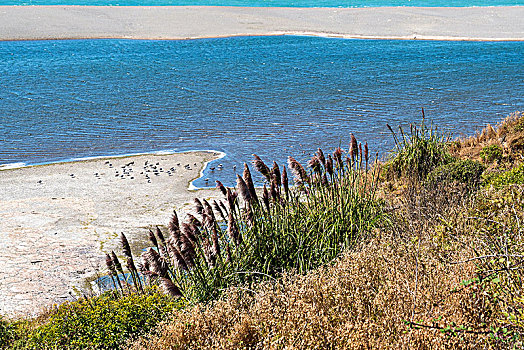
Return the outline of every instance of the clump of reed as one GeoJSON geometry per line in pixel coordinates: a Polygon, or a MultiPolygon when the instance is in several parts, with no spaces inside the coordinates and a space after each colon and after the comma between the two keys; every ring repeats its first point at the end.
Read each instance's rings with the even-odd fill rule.
{"type": "Polygon", "coordinates": [[[377,226],[382,215],[381,205],[375,197],[379,168],[371,167],[368,146],[360,144],[352,134],[349,150],[346,154],[339,148],[327,157],[320,148],[305,167],[292,157],[288,158],[288,168],[279,166],[275,161],[270,167],[254,154],[253,166],[262,176],[264,183],[262,188],[257,189],[249,165],[244,163],[243,175],[237,175],[237,188],[227,188],[217,180],[217,187],[225,198],[211,201],[195,199],[195,215],[188,214],[185,221],[180,221],[176,211],[172,216],[166,232],[157,227],[155,232],[150,230],[149,237],[153,246],[142,254],[140,263],[135,268],[129,245],[123,234],[121,239],[129,273],[126,278],[132,283],[122,283],[118,277],[123,271],[115,254],[107,255],[108,272],[114,279],[114,287],[122,293],[142,290],[144,284],[160,284],[168,294],[196,301],[209,301],[219,296],[226,287],[240,286],[264,279],[271,279],[286,271],[294,271],[301,274],[331,261],[370,233],[377,226]],[[289,179],[288,169],[294,178],[293,184],[289,179]]]}
{"type": "Polygon", "coordinates": [[[425,179],[429,172],[438,166],[451,162],[453,159],[449,153],[447,143],[451,139],[449,135],[438,132],[437,128],[432,125],[426,125],[425,118],[424,109],[422,109],[422,120],[420,125],[410,124],[410,130],[407,134],[400,125],[398,135],[388,123],[387,126],[393,136],[395,143],[395,148],[391,153],[389,161],[387,162],[386,173],[389,178],[397,179],[402,178],[420,181],[425,179]]]}

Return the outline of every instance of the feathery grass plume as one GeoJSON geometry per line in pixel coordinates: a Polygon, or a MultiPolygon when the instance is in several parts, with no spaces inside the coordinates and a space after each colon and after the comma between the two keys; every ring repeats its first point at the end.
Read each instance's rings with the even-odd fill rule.
{"type": "Polygon", "coordinates": [[[269,183],[271,180],[271,174],[270,170],[267,166],[261,159],[261,158],[256,155],[256,154],[252,154],[254,158],[253,163],[257,171],[259,171],[267,180],[269,183]]]}
{"type": "Polygon", "coordinates": [[[225,202],[219,201],[219,204],[226,216],[227,216],[229,212],[224,203],[225,202]]]}
{"type": "Polygon", "coordinates": [[[258,197],[256,192],[252,178],[248,165],[245,162],[244,165],[243,178],[246,184],[248,189],[251,196],[255,202],[258,201],[258,197]]]}
{"type": "Polygon", "coordinates": [[[280,200],[279,187],[277,181],[277,177],[274,175],[273,175],[270,188],[270,193],[274,203],[278,203],[280,200]]]}
{"type": "Polygon", "coordinates": [[[336,166],[337,165],[339,170],[344,168],[343,167],[342,154],[343,152],[341,148],[339,147],[337,147],[333,153],[333,157],[336,162],[336,166]]]}
{"type": "Polygon", "coordinates": [[[286,196],[286,199],[290,198],[289,197],[289,182],[287,174],[286,167],[284,166],[282,170],[282,182],[286,196]]]}
{"type": "Polygon", "coordinates": [[[177,214],[175,210],[173,210],[173,214],[168,225],[168,230],[171,235],[177,236],[180,234],[180,230],[179,219],[177,214]]]}
{"type": "Polygon", "coordinates": [[[246,203],[249,203],[251,200],[251,195],[246,183],[245,182],[242,177],[240,177],[237,173],[237,187],[240,194],[246,203]]]}
{"type": "Polygon", "coordinates": [[[108,269],[110,275],[112,276],[116,276],[117,274],[117,272],[113,261],[110,255],[108,254],[106,254],[106,265],[108,269]]]}
{"type": "Polygon", "coordinates": [[[175,268],[181,271],[187,271],[188,267],[183,258],[178,248],[177,247],[178,243],[174,242],[173,237],[171,237],[167,242],[167,248],[172,260],[172,262],[175,268]]]}
{"type": "Polygon", "coordinates": [[[315,155],[309,160],[308,165],[314,172],[316,174],[320,175],[321,173],[321,163],[319,157],[316,155],[315,155]]]}
{"type": "MultiPolygon", "coordinates": [[[[156,234],[158,238],[159,238],[163,245],[164,243],[165,245],[165,238],[162,232],[158,226],[156,226],[156,234]]],[[[176,217],[176,214],[174,214],[173,217],[176,217]]],[[[178,224],[178,220],[177,218],[177,222],[178,224]]]]}
{"type": "Polygon", "coordinates": [[[191,226],[193,225],[187,223],[183,223],[182,226],[182,233],[188,237],[193,243],[197,243],[197,237],[194,233],[191,226]]]}
{"type": "Polygon", "coordinates": [[[272,175],[272,179],[276,179],[276,184],[278,189],[280,189],[281,183],[281,175],[280,170],[278,165],[274,160],[273,165],[273,166],[271,170],[272,175]]]}
{"type": "Polygon", "coordinates": [[[180,252],[188,268],[191,268],[195,266],[194,259],[195,261],[196,255],[195,248],[190,240],[186,235],[182,234],[180,238],[180,252]]]}
{"type": "Polygon", "coordinates": [[[250,204],[248,203],[246,203],[246,205],[243,211],[243,216],[249,227],[253,227],[254,225],[254,217],[252,208],[250,204]]]}
{"type": "MultiPolygon", "coordinates": [[[[209,217],[209,221],[208,223],[209,227],[213,226],[216,222],[216,219],[212,208],[208,201],[204,199],[202,202],[203,202],[204,208],[204,213],[209,217]]],[[[205,221],[204,224],[206,224],[205,221]]]]}
{"type": "Polygon", "coordinates": [[[190,223],[198,227],[201,227],[202,225],[202,224],[196,217],[191,214],[188,213],[187,216],[188,220],[189,218],[189,223],[190,223]]]}
{"type": "Polygon", "coordinates": [[[300,185],[304,183],[309,183],[309,178],[305,170],[301,164],[292,157],[288,157],[288,165],[290,169],[294,175],[294,180],[297,185],[300,185]]]}
{"type": "Polygon", "coordinates": [[[228,221],[228,225],[227,232],[230,238],[235,244],[238,247],[242,242],[243,241],[242,236],[237,226],[237,224],[233,215],[231,211],[229,213],[228,221]]]}
{"type": "Polygon", "coordinates": [[[145,259],[143,255],[144,254],[143,252],[140,258],[142,262],[138,262],[138,268],[140,272],[145,279],[145,283],[147,283],[151,284],[154,278],[158,277],[158,275],[154,274],[151,270],[150,272],[150,267],[149,262],[145,259]]]}
{"type": "Polygon", "coordinates": [[[169,295],[172,297],[178,298],[183,296],[180,290],[170,279],[162,277],[160,277],[160,283],[165,294],[169,295]]]}
{"type": "Polygon", "coordinates": [[[121,290],[122,290],[122,288],[120,282],[118,278],[118,275],[112,259],[110,255],[108,254],[106,254],[106,259],[105,257],[106,263],[106,265],[108,269],[109,275],[111,278],[115,291],[119,291],[118,290],[115,280],[115,277],[117,277],[117,280],[121,290]]]}
{"type": "Polygon", "coordinates": [[[211,236],[212,242],[212,254],[216,257],[218,256],[221,260],[221,253],[218,235],[216,228],[215,231],[214,229],[211,236]]]}
{"type": "Polygon", "coordinates": [[[133,282],[134,286],[136,290],[142,289],[142,288],[139,276],[138,277],[138,272],[133,259],[130,246],[128,241],[126,237],[122,232],[120,238],[122,246],[123,252],[123,253],[126,257],[126,266],[130,272],[133,282]]]}
{"type": "Polygon", "coordinates": [[[198,198],[195,198],[194,200],[196,212],[200,215],[202,215],[203,211],[203,206],[201,202],[198,198]]]}
{"type": "Polygon", "coordinates": [[[205,260],[206,260],[208,266],[211,268],[215,267],[217,258],[213,251],[212,252],[212,247],[208,240],[204,241],[203,240],[201,247],[203,251],[205,260]]]}
{"type": "Polygon", "coordinates": [[[359,150],[359,166],[360,170],[362,167],[363,155],[362,146],[362,145],[359,141],[359,146],[358,144],[359,150]]]}
{"type": "Polygon", "coordinates": [[[226,196],[227,194],[226,188],[225,187],[222,183],[221,181],[216,180],[216,188],[218,188],[223,195],[226,196]]]}
{"type": "MultiPolygon", "coordinates": [[[[114,252],[113,250],[111,253],[111,258],[116,269],[124,278],[125,275],[122,266],[118,258],[114,252]]],[[[123,294],[123,289],[119,278],[117,273],[116,278],[121,290],[123,294]]],[[[128,292],[131,292],[128,284],[127,286],[128,288],[128,292]]]]}
{"type": "Polygon", "coordinates": [[[142,254],[143,259],[147,261],[150,267],[150,271],[151,271],[162,277],[168,277],[168,269],[167,265],[158,252],[151,248],[150,247],[147,251],[142,254]]]}
{"type": "Polygon", "coordinates": [[[151,229],[149,229],[149,231],[148,235],[149,239],[156,248],[158,249],[158,243],[156,237],[151,229]]]}
{"type": "Polygon", "coordinates": [[[358,143],[356,138],[352,132],[351,134],[350,151],[349,151],[352,162],[353,162],[356,157],[358,153],[358,143]]]}
{"type": "Polygon", "coordinates": [[[128,241],[124,233],[121,233],[120,237],[121,245],[122,243],[123,254],[127,257],[131,257],[132,259],[131,249],[128,241]]]}
{"type": "Polygon", "coordinates": [[[270,212],[269,194],[267,187],[264,183],[263,190],[263,201],[265,206],[268,213],[270,212]]]}
{"type": "Polygon", "coordinates": [[[133,261],[131,257],[126,257],[126,266],[129,271],[132,272],[135,270],[136,270],[136,268],[133,261]]]}
{"type": "Polygon", "coordinates": [[[235,206],[237,197],[238,196],[236,192],[231,190],[232,189],[227,188],[227,199],[230,210],[230,211],[234,211],[235,206]]]}
{"type": "Polygon", "coordinates": [[[192,234],[198,239],[196,240],[201,240],[203,236],[197,225],[193,224],[190,224],[190,228],[192,232],[192,234]]]}
{"type": "Polygon", "coordinates": [[[142,256],[140,257],[141,261],[136,265],[138,265],[138,269],[141,275],[144,276],[144,284],[148,284],[147,283],[151,284],[152,280],[152,272],[150,271],[150,267],[148,262],[142,256]]]}
{"type": "Polygon", "coordinates": [[[227,221],[226,220],[225,216],[220,206],[216,200],[213,200],[213,207],[215,211],[217,211],[223,221],[227,221]]]}
{"type": "Polygon", "coordinates": [[[364,156],[365,160],[366,170],[367,172],[368,167],[369,157],[369,153],[368,144],[366,140],[364,147],[364,156]]]}
{"type": "Polygon", "coordinates": [[[166,249],[166,241],[164,236],[162,232],[158,226],[156,226],[156,234],[157,236],[160,240],[161,244],[158,245],[158,251],[162,257],[168,257],[168,253],[166,249]]]}
{"type": "Polygon", "coordinates": [[[113,250],[111,253],[111,258],[115,267],[117,271],[123,275],[124,273],[122,266],[118,258],[114,252],[113,250]]]}
{"type": "Polygon", "coordinates": [[[325,168],[326,164],[326,159],[324,154],[321,148],[318,148],[317,152],[316,153],[316,154],[318,157],[320,161],[325,168]]]}
{"type": "Polygon", "coordinates": [[[331,176],[333,176],[333,160],[331,156],[332,155],[328,155],[328,159],[326,161],[326,169],[327,173],[331,176]]]}

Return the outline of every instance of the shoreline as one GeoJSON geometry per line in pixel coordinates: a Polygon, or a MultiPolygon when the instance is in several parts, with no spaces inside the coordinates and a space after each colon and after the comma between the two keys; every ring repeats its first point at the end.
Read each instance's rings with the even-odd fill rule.
{"type": "MultiPolygon", "coordinates": [[[[151,154],[122,157],[109,157],[4,170],[0,172],[0,236],[4,237],[0,242],[0,249],[5,253],[0,256],[0,315],[9,316],[36,314],[43,308],[75,298],[75,291],[87,287],[86,281],[105,269],[103,254],[112,250],[120,251],[117,236],[123,231],[131,243],[140,242],[147,238],[147,228],[166,225],[174,208],[182,216],[193,209],[193,199],[196,193],[191,187],[193,181],[199,177],[206,164],[223,156],[223,152],[207,151],[167,154],[151,154]]],[[[218,194],[215,189],[198,189],[198,197],[215,198],[218,194]]]]}
{"type": "Polygon", "coordinates": [[[485,41],[524,41],[524,25],[521,20],[524,16],[524,6],[448,7],[378,7],[352,8],[309,8],[275,7],[199,6],[128,6],[27,5],[23,6],[0,6],[0,41],[37,40],[114,39],[159,40],[180,40],[245,36],[300,35],[358,39],[485,41]]]}
{"type": "Polygon", "coordinates": [[[109,155],[91,156],[76,158],[71,158],[60,160],[47,162],[35,163],[16,162],[0,164],[0,172],[9,170],[22,169],[55,165],[102,160],[124,159],[142,156],[166,156],[179,155],[189,153],[196,153],[203,152],[214,153],[218,155],[217,158],[204,162],[198,178],[192,179],[187,188],[190,191],[195,191],[203,189],[209,189],[214,187],[204,188],[196,187],[193,183],[204,176],[204,172],[209,163],[223,158],[227,155],[224,152],[210,149],[204,149],[202,150],[186,150],[182,151],[164,150],[148,152],[133,153],[116,155],[109,155]]]}
{"type": "Polygon", "coordinates": [[[379,36],[366,36],[350,35],[334,34],[318,32],[284,32],[282,33],[252,34],[241,34],[218,36],[205,36],[181,38],[136,38],[95,37],[62,38],[16,39],[8,39],[6,40],[0,39],[0,42],[40,41],[86,40],[135,40],[158,41],[175,41],[190,40],[213,39],[218,39],[242,37],[260,37],[283,36],[299,36],[338,39],[355,40],[386,40],[403,41],[407,40],[428,41],[452,41],[461,42],[465,41],[476,42],[519,42],[524,41],[524,38],[504,38],[490,37],[482,38],[439,36],[416,36],[412,37],[406,36],[393,37],[379,36]]]}

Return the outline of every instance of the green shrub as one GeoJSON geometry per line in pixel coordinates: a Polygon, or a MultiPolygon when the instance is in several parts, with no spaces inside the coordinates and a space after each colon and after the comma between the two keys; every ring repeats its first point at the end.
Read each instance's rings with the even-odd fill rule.
{"type": "Polygon", "coordinates": [[[485,168],[481,163],[468,159],[464,160],[458,160],[454,162],[440,166],[436,168],[428,174],[427,182],[429,185],[446,184],[450,184],[456,182],[467,185],[467,187],[472,188],[478,187],[481,181],[481,176],[485,168]]]}
{"type": "Polygon", "coordinates": [[[517,132],[524,131],[524,117],[522,117],[514,127],[514,131],[517,132]]]}
{"type": "Polygon", "coordinates": [[[173,309],[182,306],[176,300],[153,289],[143,294],[133,294],[121,297],[115,297],[115,293],[109,292],[97,297],[62,304],[48,319],[44,324],[34,329],[25,340],[21,338],[16,345],[20,348],[31,349],[117,349],[123,346],[128,340],[150,331],[161,321],[166,319],[173,309]]]}
{"type": "Polygon", "coordinates": [[[13,324],[5,320],[0,316],[0,349],[2,349],[6,348],[9,343],[13,340],[13,324]]]}
{"type": "Polygon", "coordinates": [[[524,184],[524,164],[521,165],[505,172],[494,174],[487,175],[485,178],[485,184],[488,186],[492,186],[497,189],[508,185],[517,184],[524,184]]]}
{"type": "Polygon", "coordinates": [[[388,127],[393,134],[396,144],[396,148],[392,152],[389,160],[386,165],[387,172],[390,177],[399,178],[403,177],[412,178],[419,180],[425,179],[429,173],[436,167],[450,162],[454,159],[449,153],[447,147],[448,136],[438,133],[436,128],[426,126],[423,120],[420,126],[411,125],[409,135],[405,134],[402,128],[399,128],[401,138],[398,138],[396,134],[388,124],[388,127]]]}
{"type": "Polygon", "coordinates": [[[501,147],[501,146],[494,144],[483,147],[480,152],[480,156],[483,161],[487,163],[490,163],[496,160],[498,160],[502,159],[503,151],[501,147]]]}

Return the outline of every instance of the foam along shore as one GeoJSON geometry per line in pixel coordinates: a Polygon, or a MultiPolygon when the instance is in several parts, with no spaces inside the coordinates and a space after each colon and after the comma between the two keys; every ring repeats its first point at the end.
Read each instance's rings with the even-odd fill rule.
{"type": "Polygon", "coordinates": [[[75,298],[74,289],[83,287],[87,278],[94,277],[97,270],[103,269],[103,252],[119,251],[117,235],[124,231],[132,244],[144,240],[149,227],[167,224],[174,209],[184,212],[193,207],[193,197],[208,198],[218,195],[216,190],[199,190],[198,194],[188,189],[190,182],[198,177],[207,162],[220,158],[223,153],[211,151],[200,151],[174,154],[153,154],[114,158],[104,158],[19,168],[0,171],[0,271],[0,315],[37,314],[43,307],[75,298]]]}
{"type": "Polygon", "coordinates": [[[181,39],[238,36],[243,35],[313,35],[352,38],[414,39],[453,40],[524,40],[524,6],[451,8],[439,7],[432,8],[414,7],[346,8],[280,8],[176,6],[141,7],[113,6],[0,6],[0,40],[72,39],[91,38],[162,39],[181,39]]]}

